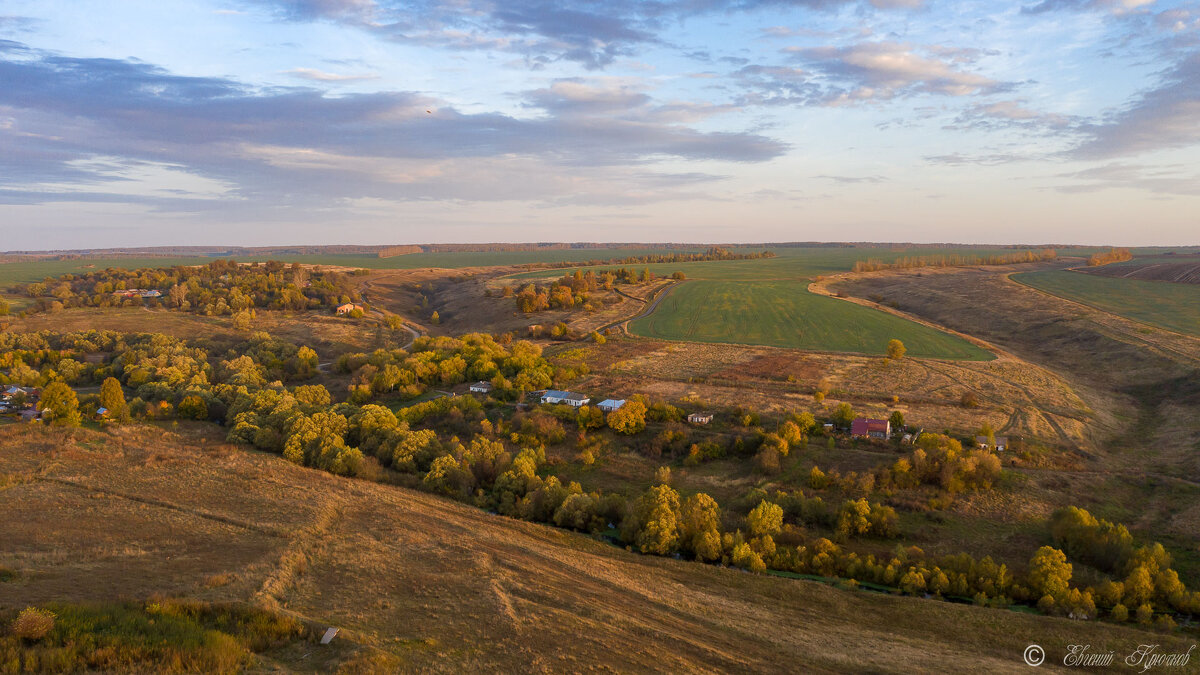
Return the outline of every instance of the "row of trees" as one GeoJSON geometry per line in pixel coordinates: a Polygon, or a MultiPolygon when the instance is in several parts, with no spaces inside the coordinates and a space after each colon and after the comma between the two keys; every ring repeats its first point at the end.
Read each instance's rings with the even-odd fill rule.
{"type": "Polygon", "coordinates": [[[1030,250],[1008,254],[980,255],[964,255],[960,254],[944,255],[911,256],[901,257],[890,263],[877,259],[869,259],[865,261],[857,261],[852,268],[852,272],[868,272],[892,269],[908,269],[928,267],[955,267],[981,265],[998,265],[1039,262],[1057,259],[1057,252],[1051,248],[1038,251],[1030,250]]]}
{"type": "Polygon", "coordinates": [[[775,257],[775,253],[768,250],[753,252],[738,252],[722,247],[710,247],[703,252],[697,253],[668,253],[612,258],[607,260],[573,261],[565,261],[538,266],[559,267],[565,267],[611,265],[627,265],[713,261],[744,260],[768,258],[775,257]]]}
{"type": "Polygon", "coordinates": [[[1133,257],[1132,253],[1126,248],[1115,248],[1105,252],[1098,252],[1089,257],[1087,261],[1087,266],[1101,266],[1113,263],[1131,260],[1133,257]]]}

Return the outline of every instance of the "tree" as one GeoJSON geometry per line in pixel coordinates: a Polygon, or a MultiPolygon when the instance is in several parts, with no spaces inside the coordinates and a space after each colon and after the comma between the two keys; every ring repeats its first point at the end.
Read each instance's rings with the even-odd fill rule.
{"type": "Polygon", "coordinates": [[[902,359],[905,355],[907,350],[903,343],[897,339],[891,339],[887,345],[887,355],[889,359],[896,360],[902,359]]]}
{"type": "Polygon", "coordinates": [[[209,416],[207,404],[204,399],[197,395],[190,395],[183,398],[177,408],[177,413],[179,417],[186,419],[207,420],[209,416]]]}
{"type": "Polygon", "coordinates": [[[747,527],[752,537],[776,536],[782,528],[783,510],[779,505],[763,500],[760,504],[750,511],[747,517],[747,527]]]}
{"type": "Polygon", "coordinates": [[[436,325],[440,325],[441,320],[438,312],[434,311],[431,315],[430,320],[432,324],[436,325]]]}
{"type": "Polygon", "coordinates": [[[249,330],[251,326],[252,314],[250,310],[244,309],[237,312],[232,315],[232,325],[235,330],[241,331],[245,331],[249,330]]]}
{"type": "Polygon", "coordinates": [[[1028,574],[1028,584],[1036,595],[1048,595],[1056,599],[1064,597],[1069,589],[1069,584],[1073,571],[1072,565],[1067,562],[1066,555],[1058,549],[1048,546],[1042,546],[1033,556],[1030,561],[1030,568],[1028,574]]]}
{"type": "Polygon", "coordinates": [[[666,555],[674,551],[679,541],[680,502],[678,493],[672,488],[666,485],[659,485],[650,488],[639,498],[633,509],[632,518],[633,540],[640,552],[666,555]]]}
{"type": "Polygon", "coordinates": [[[979,405],[979,399],[977,394],[972,391],[963,392],[960,402],[961,406],[965,408],[977,408],[979,405]]]}
{"type": "Polygon", "coordinates": [[[645,428],[646,412],[646,406],[639,401],[632,400],[609,414],[607,422],[608,426],[618,433],[630,435],[640,432],[645,428]]]}
{"type": "Polygon", "coordinates": [[[840,403],[831,416],[831,420],[840,428],[848,428],[857,416],[857,414],[849,403],[840,403]]]}
{"type": "Polygon", "coordinates": [[[10,306],[8,302],[3,299],[0,299],[0,316],[7,316],[10,312],[10,306]]]}
{"type": "Polygon", "coordinates": [[[104,379],[100,389],[100,406],[107,409],[109,418],[114,420],[123,421],[129,418],[128,406],[120,383],[114,376],[104,379]]]}
{"type": "Polygon", "coordinates": [[[902,433],[905,429],[905,419],[903,413],[898,410],[892,412],[889,421],[893,432],[902,433]]]}
{"type": "Polygon", "coordinates": [[[722,553],[720,527],[721,517],[719,505],[712,497],[704,493],[698,493],[687,498],[682,504],[679,525],[681,548],[701,561],[710,561],[719,559],[722,553]]]}
{"type": "Polygon", "coordinates": [[[38,407],[42,412],[43,418],[47,423],[57,426],[78,426],[81,420],[76,393],[65,382],[57,381],[46,386],[42,392],[38,407]]]}

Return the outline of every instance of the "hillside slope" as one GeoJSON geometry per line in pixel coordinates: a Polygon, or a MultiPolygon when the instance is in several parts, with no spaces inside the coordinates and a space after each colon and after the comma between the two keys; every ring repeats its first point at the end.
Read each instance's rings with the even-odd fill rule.
{"type": "MultiPolygon", "coordinates": [[[[399,656],[407,671],[575,671],[588,669],[687,672],[901,671],[950,669],[1025,670],[1021,655],[1030,642],[1046,646],[1051,662],[1060,660],[1067,644],[1083,643],[1124,653],[1149,640],[1170,649],[1183,641],[1121,627],[859,592],[669,559],[636,555],[582,535],[508,519],[420,492],[302,469],[275,457],[226,446],[207,425],[182,425],[174,430],[141,426],[106,433],[7,426],[0,435],[0,564],[18,570],[18,580],[0,584],[0,610],[53,600],[88,601],[149,597],[152,593],[261,603],[342,628],[356,641],[399,656]]],[[[267,668],[312,669],[299,652],[267,668]]]]}

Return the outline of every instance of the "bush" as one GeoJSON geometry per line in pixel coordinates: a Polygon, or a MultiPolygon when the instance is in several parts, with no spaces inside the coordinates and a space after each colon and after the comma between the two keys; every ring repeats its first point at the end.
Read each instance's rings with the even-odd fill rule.
{"type": "Polygon", "coordinates": [[[55,621],[55,615],[49,611],[32,607],[28,607],[17,616],[12,625],[12,633],[19,638],[30,641],[36,641],[46,637],[54,627],[55,621]]]}

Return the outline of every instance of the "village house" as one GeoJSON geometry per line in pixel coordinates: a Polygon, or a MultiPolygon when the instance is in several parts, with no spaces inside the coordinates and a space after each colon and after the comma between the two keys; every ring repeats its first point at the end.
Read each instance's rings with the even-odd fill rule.
{"type": "Polygon", "coordinates": [[[494,386],[490,382],[484,381],[479,381],[469,386],[469,391],[475,393],[487,394],[491,392],[494,386]]]}
{"type": "Polygon", "coordinates": [[[859,438],[866,437],[885,440],[890,436],[891,432],[890,422],[886,420],[872,419],[860,417],[854,420],[851,425],[851,437],[859,438]]]}
{"type": "Polygon", "coordinates": [[[589,402],[590,398],[583,394],[576,393],[558,390],[547,390],[541,394],[540,402],[553,404],[558,403],[562,403],[576,407],[581,407],[589,402]]]}
{"type": "MultiPolygon", "coordinates": [[[[1005,451],[1008,445],[1008,441],[1007,437],[999,436],[994,436],[994,450],[1000,452],[1005,451]]],[[[987,436],[976,436],[975,438],[978,447],[986,449],[990,447],[990,444],[987,436]]]]}
{"type": "Polygon", "coordinates": [[[364,311],[363,306],[351,303],[347,303],[336,307],[336,315],[341,316],[348,315],[356,310],[360,311],[364,311]]]}
{"type": "Polygon", "coordinates": [[[609,413],[613,412],[621,408],[626,402],[624,399],[619,400],[607,399],[598,404],[597,406],[602,412],[609,413]]]}
{"type": "Polygon", "coordinates": [[[707,412],[699,412],[695,413],[688,414],[687,421],[692,424],[706,425],[711,423],[714,417],[713,413],[707,412]]]}

